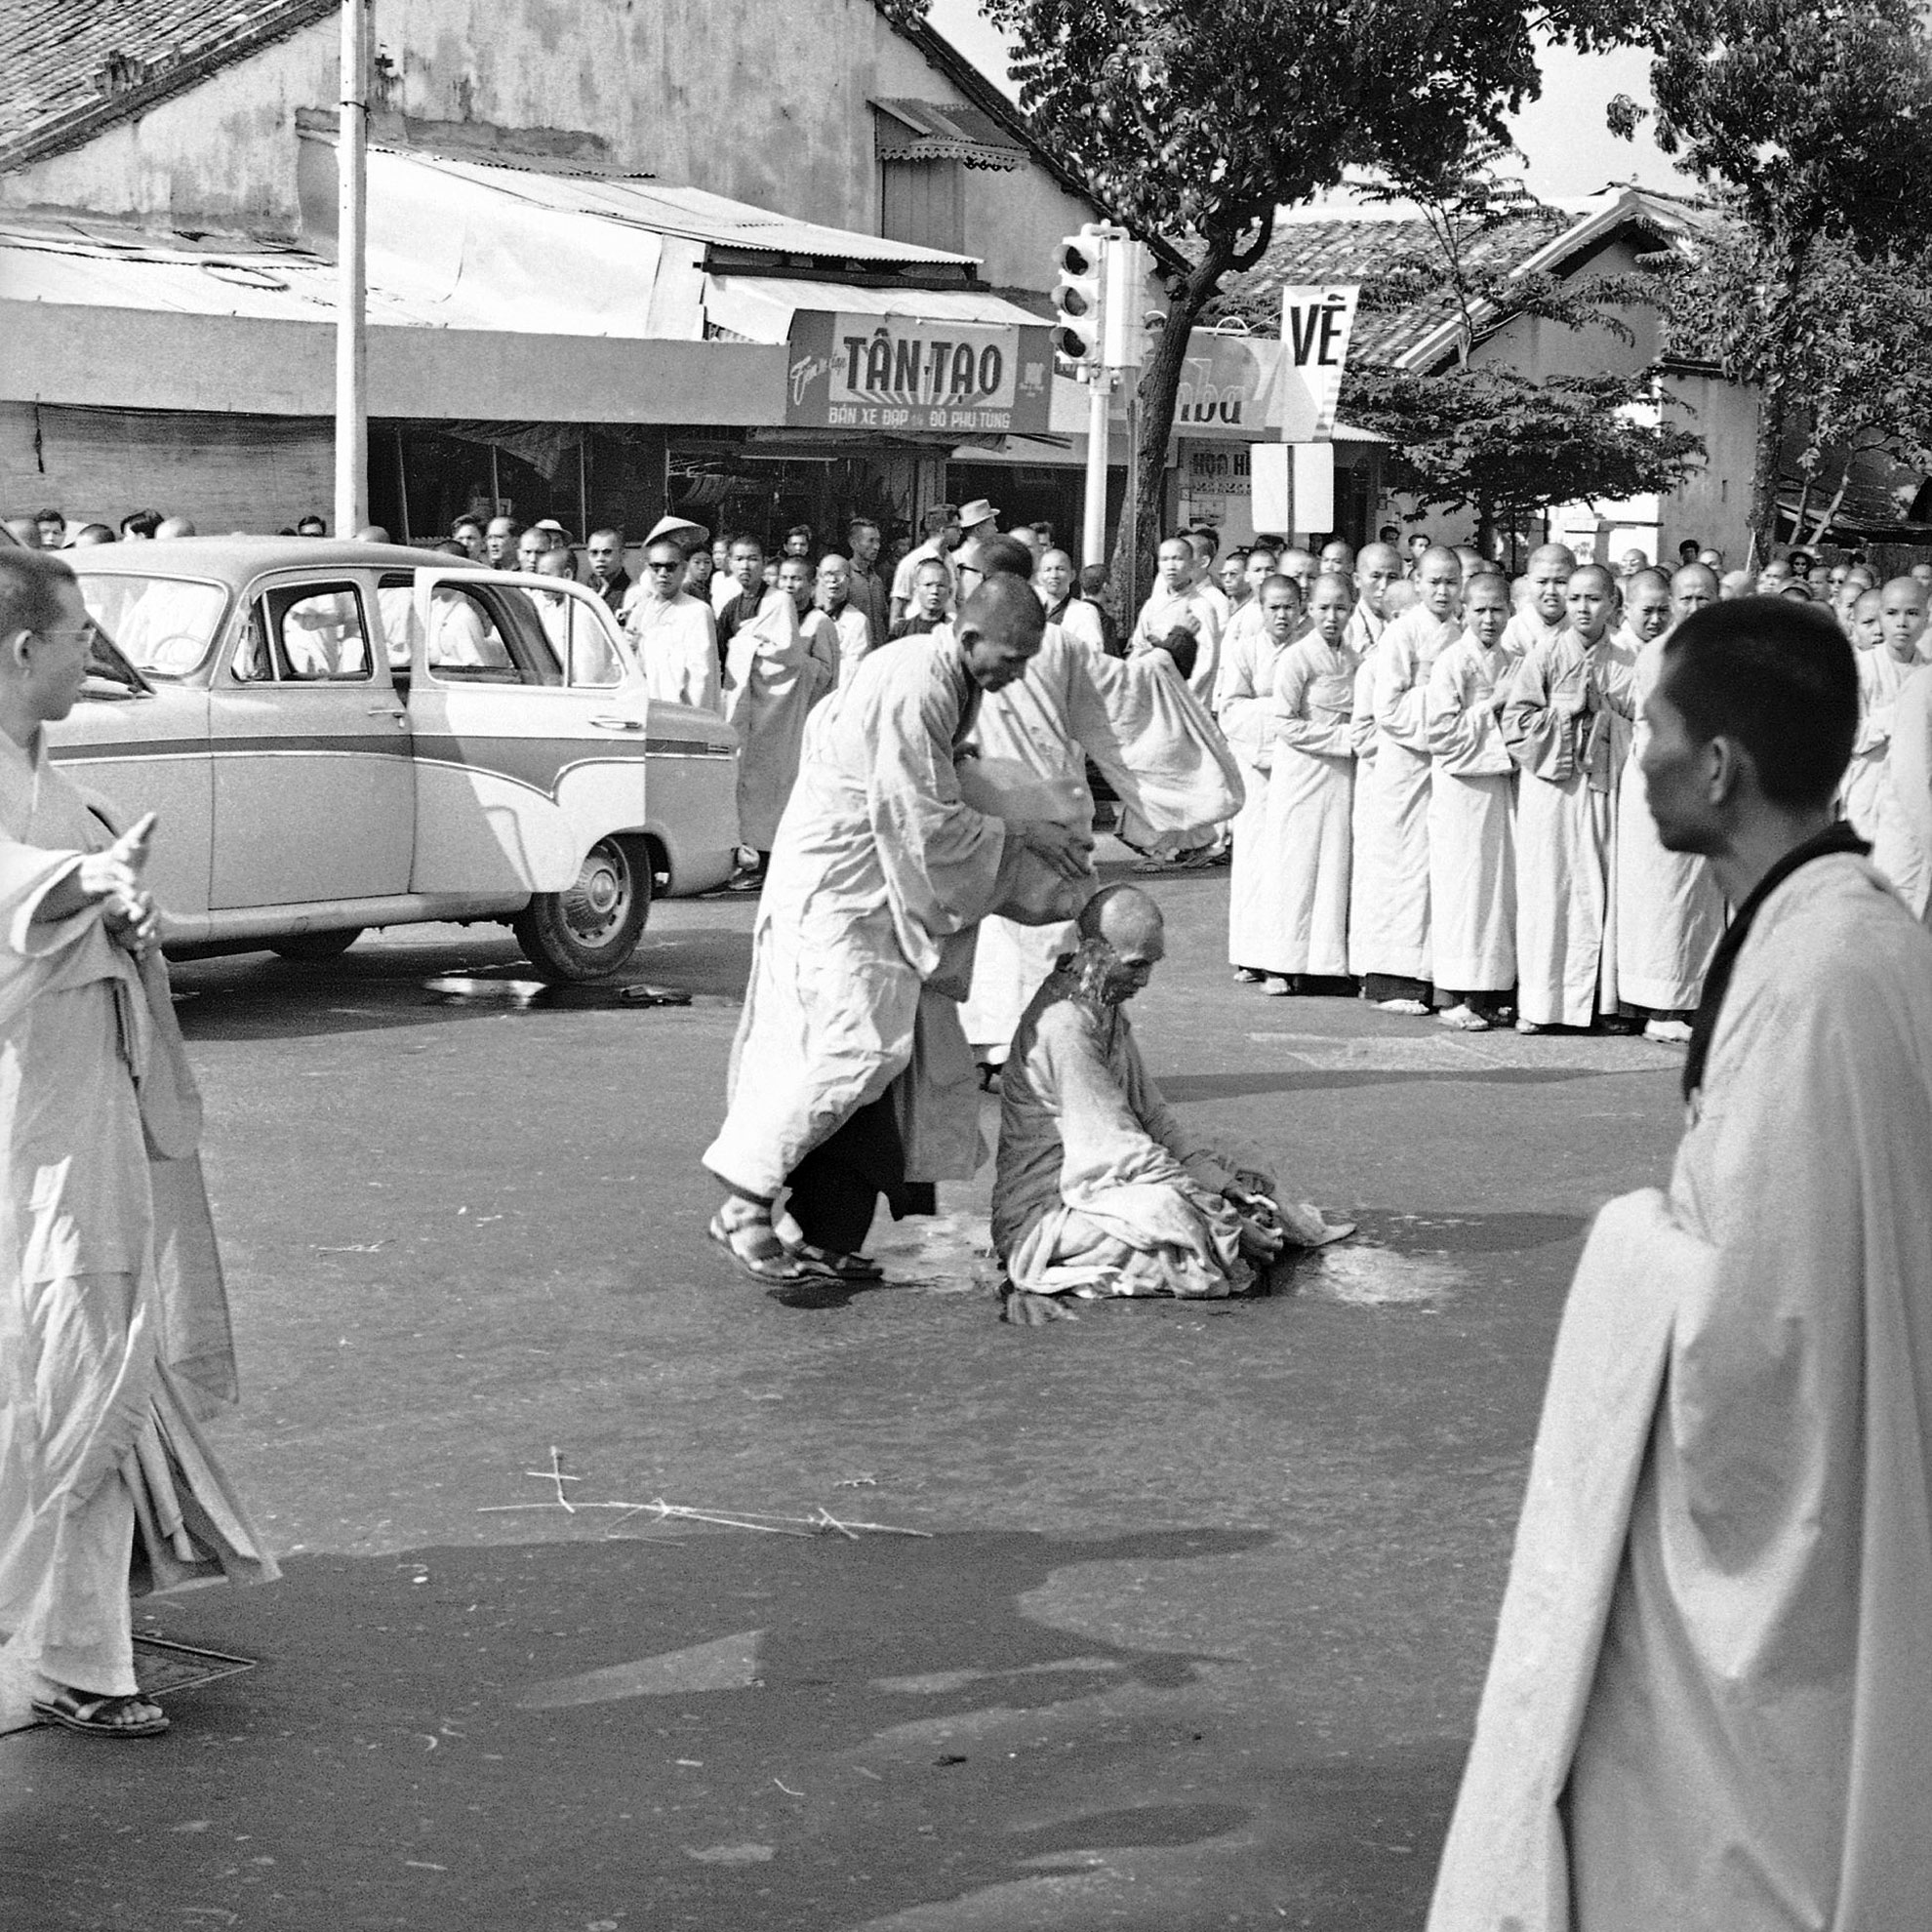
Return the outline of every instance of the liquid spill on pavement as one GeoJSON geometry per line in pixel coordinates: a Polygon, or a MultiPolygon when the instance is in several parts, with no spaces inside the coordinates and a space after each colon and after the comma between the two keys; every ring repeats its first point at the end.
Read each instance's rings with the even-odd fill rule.
{"type": "Polygon", "coordinates": [[[1293,1272],[1292,1291],[1304,1298],[1365,1307],[1419,1305],[1444,1299],[1468,1282],[1466,1271],[1440,1256],[1408,1256],[1373,1243],[1351,1242],[1329,1247],[1300,1264],[1293,1272]]]}
{"type": "Polygon", "coordinates": [[[982,1214],[955,1213],[914,1218],[880,1228],[868,1244],[868,1252],[887,1268],[887,1286],[937,1294],[992,1293],[1002,1274],[992,1251],[988,1218],[982,1214]]]}

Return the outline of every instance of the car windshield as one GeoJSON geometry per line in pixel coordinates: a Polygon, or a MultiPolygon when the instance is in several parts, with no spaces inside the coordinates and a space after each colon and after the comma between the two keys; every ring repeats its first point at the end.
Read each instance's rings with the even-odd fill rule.
{"type": "Polygon", "coordinates": [[[77,573],[88,614],[128,659],[144,673],[177,678],[193,670],[208,654],[228,602],[228,590],[215,584],[122,572],[77,573]]]}

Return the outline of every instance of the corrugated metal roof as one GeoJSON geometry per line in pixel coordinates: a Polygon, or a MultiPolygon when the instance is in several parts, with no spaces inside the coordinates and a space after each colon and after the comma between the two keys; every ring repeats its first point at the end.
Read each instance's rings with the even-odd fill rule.
{"type": "Polygon", "coordinates": [[[580,212],[714,246],[803,256],[829,263],[852,262],[911,267],[951,267],[976,265],[979,259],[799,221],[692,187],[673,185],[648,178],[551,171],[507,162],[461,160],[415,150],[373,148],[422,167],[479,184],[540,208],[580,212]]]}
{"type": "Polygon", "coordinates": [[[873,315],[892,315],[932,322],[990,324],[1000,326],[1043,326],[1040,317],[991,293],[957,290],[897,290],[825,282],[735,274],[705,276],[704,303],[707,322],[746,341],[773,343],[787,342],[793,312],[799,309],[873,315]]]}
{"type": "MultiPolygon", "coordinates": [[[[40,227],[9,221],[0,225],[0,286],[9,302],[110,306],[196,314],[329,322],[335,317],[336,265],[309,252],[173,237],[152,237],[109,227],[67,223],[40,227]]],[[[371,322],[434,327],[440,319],[432,308],[372,283],[368,296],[371,322]]]]}

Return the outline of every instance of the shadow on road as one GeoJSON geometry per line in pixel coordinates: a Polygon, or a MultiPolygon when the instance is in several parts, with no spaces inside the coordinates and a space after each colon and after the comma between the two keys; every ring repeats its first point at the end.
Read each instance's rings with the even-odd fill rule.
{"type": "MultiPolygon", "coordinates": [[[[113,1750],[44,1730],[9,1740],[0,1857],[22,1927],[238,1923],[297,1927],[550,1928],[607,1921],[711,1927],[839,1927],[1056,1871],[1090,1871],[1094,1848],[1177,1848],[1257,1831],[1297,1841],[1298,1884],[1340,1902],[1359,1894],[1361,1810],[1344,1804],[1317,1830],[1331,1780],[1305,1764],[1303,1802],[1260,1791],[1202,1672],[1238,1660],[1124,1646],[1029,1619],[1021,1599],[1066,1566],[1106,1562],[1158,1590],[1163,1566],[1236,1555],[1270,1541],[1262,1531],[1163,1530],[1087,1541],[1027,1534],[807,1540],[708,1530],[604,1537],[586,1526],[582,1543],[435,1549],[376,1558],[296,1557],[278,1588],[168,1600],[160,1620],[168,1634],[260,1658],[259,1670],[181,1697],[168,1740],[113,1750]]],[[[1454,1765],[1384,1778],[1356,1762],[1344,1775],[1373,1778],[1405,1844],[1437,1831],[1454,1765]]],[[[1413,1903],[1414,1864],[1354,1915],[1314,1922],[1388,1926],[1395,1896],[1413,1903]]],[[[1198,1921],[1219,1924],[1241,1904],[1209,1881],[1198,1921]]]]}

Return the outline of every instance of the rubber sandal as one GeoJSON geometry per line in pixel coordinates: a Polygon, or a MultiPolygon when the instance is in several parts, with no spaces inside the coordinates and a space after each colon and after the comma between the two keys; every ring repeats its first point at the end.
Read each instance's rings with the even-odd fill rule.
{"type": "Polygon", "coordinates": [[[146,1704],[150,1701],[137,1695],[88,1697],[63,1688],[51,1697],[32,1701],[33,1713],[48,1722],[85,1736],[108,1738],[143,1738],[161,1735],[170,1728],[170,1720],[157,1710],[155,1717],[136,1723],[103,1722],[100,1713],[146,1704]]]}
{"type": "Polygon", "coordinates": [[[743,1222],[735,1228],[726,1224],[721,1211],[712,1216],[707,1231],[709,1238],[723,1248],[739,1270],[754,1281],[770,1285],[793,1284],[808,1278],[804,1270],[788,1256],[767,1219],[743,1222]],[[740,1245],[748,1237],[752,1246],[740,1245]]]}
{"type": "Polygon", "coordinates": [[[885,1272],[882,1265],[864,1255],[839,1253],[808,1242],[787,1245],[785,1252],[810,1275],[848,1283],[883,1281],[885,1272]]]}
{"type": "Polygon", "coordinates": [[[1469,1032],[1485,1032],[1491,1029],[1491,1023],[1480,1014],[1466,1004],[1440,1011],[1435,1016],[1437,1024],[1452,1029],[1469,1032]]]}

